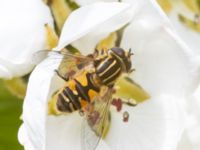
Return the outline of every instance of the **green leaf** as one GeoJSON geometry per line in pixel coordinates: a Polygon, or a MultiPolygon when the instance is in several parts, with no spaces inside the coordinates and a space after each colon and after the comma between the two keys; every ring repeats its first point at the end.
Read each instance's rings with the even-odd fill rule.
{"type": "Polygon", "coordinates": [[[21,150],[23,149],[18,142],[17,135],[19,127],[21,123],[20,119],[19,118],[21,114],[22,106],[22,100],[10,94],[10,92],[5,88],[2,80],[0,80],[0,150],[21,150]]]}
{"type": "Polygon", "coordinates": [[[75,2],[70,0],[66,0],[66,2],[72,10],[73,11],[79,8],[80,6],[75,2]]]}
{"type": "Polygon", "coordinates": [[[4,83],[7,88],[11,93],[19,98],[22,98],[20,99],[24,98],[26,91],[27,86],[27,82],[26,81],[25,82],[23,78],[13,78],[10,80],[4,80],[4,83]]]}
{"type": "Polygon", "coordinates": [[[200,0],[196,0],[197,4],[197,5],[200,11],[200,0]]]}

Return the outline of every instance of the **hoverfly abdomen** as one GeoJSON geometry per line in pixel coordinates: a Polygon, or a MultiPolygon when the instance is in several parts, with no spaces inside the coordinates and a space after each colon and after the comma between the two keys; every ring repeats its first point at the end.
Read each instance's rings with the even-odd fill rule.
{"type": "Polygon", "coordinates": [[[88,102],[90,102],[90,98],[87,93],[87,89],[83,86],[82,85],[80,82],[75,79],[76,84],[75,87],[77,91],[78,92],[80,97],[84,100],[88,102]]]}
{"type": "Polygon", "coordinates": [[[57,105],[58,110],[62,112],[72,112],[77,110],[81,108],[81,104],[78,98],[79,98],[77,94],[76,96],[73,91],[73,89],[72,91],[69,87],[65,87],[62,92],[58,94],[57,105]]]}
{"type": "Polygon", "coordinates": [[[63,96],[64,95],[60,93],[59,95],[58,93],[57,101],[56,105],[58,110],[62,112],[72,112],[72,110],[69,103],[69,99],[67,99],[63,96]]]}
{"type": "Polygon", "coordinates": [[[56,101],[57,110],[61,112],[65,112],[69,113],[74,111],[79,110],[83,108],[92,101],[93,101],[94,97],[99,93],[100,89],[101,88],[97,86],[93,80],[93,74],[95,73],[89,73],[86,71],[84,71],[84,72],[78,75],[73,79],[69,80],[64,88],[59,91],[57,95],[57,103],[56,101]]]}

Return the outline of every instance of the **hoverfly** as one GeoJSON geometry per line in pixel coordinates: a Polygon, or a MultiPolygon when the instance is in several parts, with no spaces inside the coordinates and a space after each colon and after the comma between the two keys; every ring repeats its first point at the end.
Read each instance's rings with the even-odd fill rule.
{"type": "Polygon", "coordinates": [[[128,73],[132,72],[131,65],[132,67],[131,58],[132,55],[131,50],[127,51],[118,47],[114,47],[110,49],[95,50],[93,54],[86,56],[79,54],[73,54],[66,50],[60,51],[50,51],[46,50],[38,52],[37,55],[54,54],[63,56],[64,66],[62,64],[56,71],[57,75],[66,81],[65,86],[57,91],[52,97],[52,99],[50,100],[52,112],[57,115],[71,113],[75,111],[80,111],[86,118],[82,128],[82,142],[84,150],[94,150],[97,146],[104,133],[106,121],[109,119],[109,109],[112,101],[112,97],[115,91],[114,87],[117,79],[124,73],[128,73]]]}

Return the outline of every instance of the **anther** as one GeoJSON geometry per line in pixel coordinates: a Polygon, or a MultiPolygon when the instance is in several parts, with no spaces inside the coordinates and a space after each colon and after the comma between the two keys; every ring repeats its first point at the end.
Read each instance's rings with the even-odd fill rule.
{"type": "Polygon", "coordinates": [[[123,120],[124,122],[128,122],[129,118],[129,114],[126,110],[123,114],[123,120]]]}

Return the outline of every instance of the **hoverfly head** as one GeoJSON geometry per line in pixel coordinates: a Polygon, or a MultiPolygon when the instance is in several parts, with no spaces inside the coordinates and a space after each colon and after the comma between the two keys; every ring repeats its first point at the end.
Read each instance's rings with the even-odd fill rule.
{"type": "Polygon", "coordinates": [[[131,51],[131,50],[130,48],[128,52],[121,48],[117,47],[113,47],[112,49],[111,47],[111,51],[116,55],[123,61],[125,68],[124,72],[125,71],[127,73],[131,72],[132,69],[130,68],[132,67],[131,56],[134,55],[131,51]]]}

